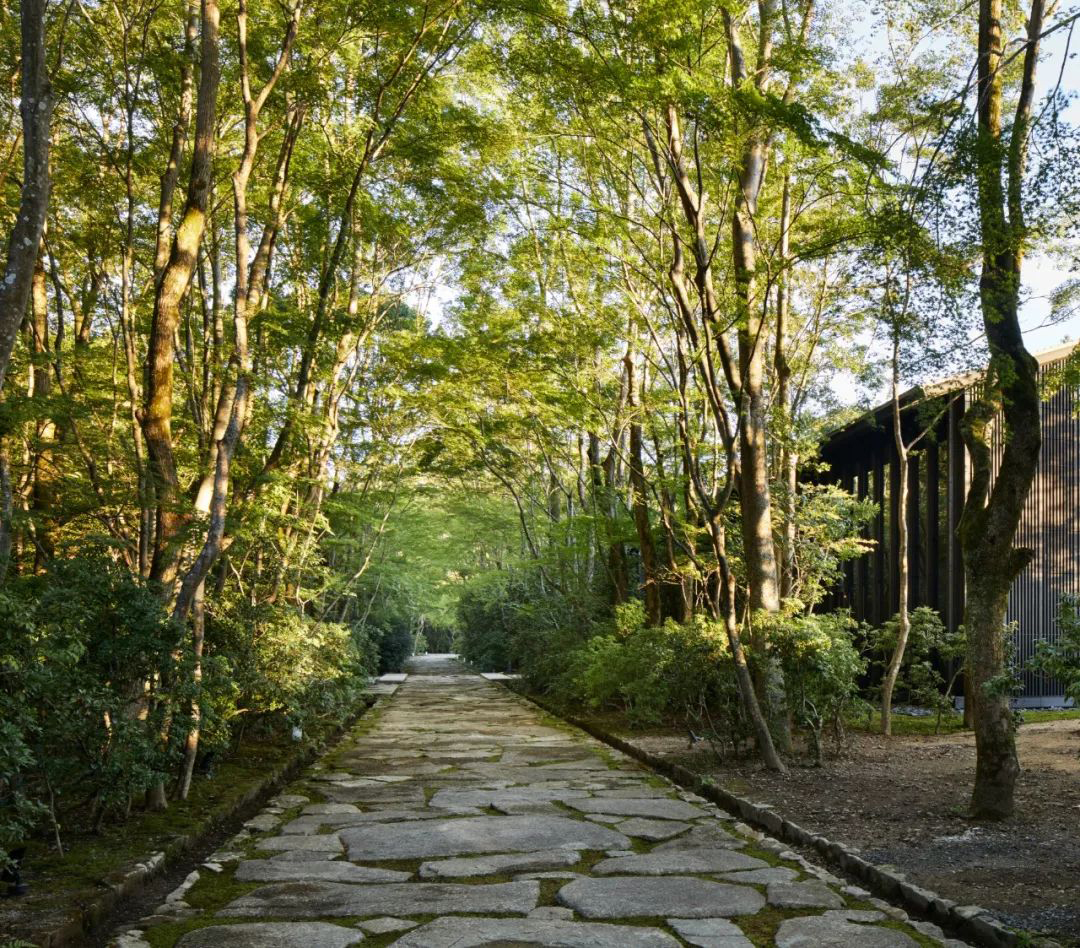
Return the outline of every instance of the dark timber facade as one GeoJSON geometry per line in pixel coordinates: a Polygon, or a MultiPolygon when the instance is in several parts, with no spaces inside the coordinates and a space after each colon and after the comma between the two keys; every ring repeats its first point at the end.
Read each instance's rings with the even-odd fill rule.
{"type": "MultiPolygon", "coordinates": [[[[922,431],[926,432],[909,458],[909,494],[906,515],[909,531],[909,607],[932,606],[952,630],[962,623],[964,596],[962,554],[955,534],[971,472],[958,425],[980,379],[969,375],[905,392],[901,399],[905,440],[910,444],[922,431]]],[[[1037,475],[1023,513],[1017,544],[1035,550],[1034,560],[1017,580],[1010,595],[1009,620],[1016,623],[1016,659],[1022,666],[1032,654],[1038,640],[1055,636],[1058,604],[1063,595],[1080,595],[1080,390],[1060,385],[1042,404],[1043,445],[1037,475]]],[[[841,588],[836,591],[831,605],[850,608],[855,617],[877,626],[898,611],[898,464],[894,440],[891,402],[830,435],[821,451],[830,468],[829,478],[861,498],[872,498],[878,509],[866,535],[875,542],[873,551],[848,564],[841,588]]],[[[1056,683],[1024,671],[1021,704],[1029,706],[1061,704],[1061,689],[1056,683]]],[[[1073,345],[1038,355],[1043,380],[1062,367],[1073,345]]]]}

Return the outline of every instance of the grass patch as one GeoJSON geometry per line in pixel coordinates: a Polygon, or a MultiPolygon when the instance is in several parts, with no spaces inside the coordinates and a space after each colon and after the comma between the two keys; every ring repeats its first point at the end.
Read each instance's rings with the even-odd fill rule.
{"type": "Polygon", "coordinates": [[[1021,724],[1027,724],[1046,723],[1061,720],[1080,720],[1080,709],[1062,711],[1047,711],[1027,710],[1021,711],[1021,724]]]}
{"type": "Polygon", "coordinates": [[[820,911],[804,909],[780,909],[770,906],[766,906],[753,915],[735,917],[731,919],[744,933],[755,946],[773,946],[775,942],[775,935],[781,923],[786,919],[821,914],[820,911]]]}
{"type": "Polygon", "coordinates": [[[201,870],[199,880],[184,894],[184,899],[191,907],[207,913],[214,913],[227,904],[259,887],[262,883],[237,881],[232,869],[218,873],[201,870]]]}
{"type": "MultiPolygon", "coordinates": [[[[939,732],[937,728],[937,718],[935,714],[923,716],[910,715],[893,712],[892,719],[892,736],[930,736],[956,733],[964,730],[962,714],[953,712],[942,715],[939,732]]],[[[875,710],[867,714],[854,715],[845,721],[849,730],[865,733],[881,734],[881,713],[875,710]]]]}

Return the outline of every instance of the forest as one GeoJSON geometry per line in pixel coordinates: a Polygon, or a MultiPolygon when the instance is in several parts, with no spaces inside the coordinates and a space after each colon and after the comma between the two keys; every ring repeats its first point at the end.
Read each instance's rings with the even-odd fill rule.
{"type": "MultiPolygon", "coordinates": [[[[1066,338],[1080,303],[1080,143],[1076,128],[1075,7],[1032,0],[0,0],[4,95],[0,123],[0,857],[34,836],[55,847],[183,802],[208,768],[253,738],[335,726],[353,711],[372,675],[397,670],[412,651],[458,652],[477,669],[520,673],[524,687],[578,709],[617,711],[639,726],[667,723],[750,757],[777,781],[869,713],[888,735],[894,702],[950,716],[962,687],[978,757],[964,797],[973,818],[1011,818],[1020,766],[1006,607],[1011,586],[1032,558],[1015,537],[1040,453],[1040,382],[1031,339],[1066,338]],[[880,628],[857,622],[831,599],[847,565],[870,550],[874,501],[839,486],[818,452],[828,434],[884,402],[899,420],[904,390],[963,371],[979,373],[978,394],[961,421],[971,479],[959,528],[968,598],[960,630],[907,602],[880,628]]],[[[1039,649],[1038,664],[1080,702],[1076,603],[1063,603],[1062,638],[1039,649]]],[[[1050,387],[1077,385],[1072,359],[1050,387]]],[[[896,436],[903,459],[928,446],[896,436]]],[[[912,409],[933,416],[944,404],[929,397],[912,409]]]]}

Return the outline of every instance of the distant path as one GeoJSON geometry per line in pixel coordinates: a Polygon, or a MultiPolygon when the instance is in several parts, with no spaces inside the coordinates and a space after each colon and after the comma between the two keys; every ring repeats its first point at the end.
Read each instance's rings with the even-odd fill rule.
{"type": "MultiPolygon", "coordinates": [[[[254,821],[191,882],[140,927],[156,924],[153,944],[201,948],[232,946],[339,948],[359,942],[417,948],[544,945],[589,948],[664,948],[686,944],[711,948],[744,948],[754,945],[902,948],[925,943],[934,926],[906,927],[775,854],[783,848],[736,832],[733,819],[571,728],[545,719],[533,706],[465,669],[450,656],[424,656],[410,661],[408,677],[348,739],[254,821]]],[[[129,948],[149,943],[134,929],[116,941],[129,948]]]]}

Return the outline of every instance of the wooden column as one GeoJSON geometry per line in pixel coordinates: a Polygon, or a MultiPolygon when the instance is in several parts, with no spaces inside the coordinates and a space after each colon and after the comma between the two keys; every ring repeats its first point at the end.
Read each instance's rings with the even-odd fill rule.
{"type": "Polygon", "coordinates": [[[940,593],[940,512],[939,507],[940,475],[940,452],[935,432],[931,434],[926,451],[927,476],[925,537],[926,561],[926,604],[944,614],[940,593]]]}
{"type": "Polygon", "coordinates": [[[906,514],[899,506],[900,476],[900,463],[894,444],[889,453],[889,495],[888,500],[889,512],[888,597],[888,618],[897,613],[899,609],[899,554],[900,518],[906,514]]]}
{"type": "Polygon", "coordinates": [[[962,623],[964,603],[964,581],[962,555],[957,530],[967,492],[966,471],[966,454],[960,432],[960,422],[964,412],[964,396],[959,396],[952,403],[948,411],[948,508],[947,512],[948,538],[947,563],[947,609],[946,622],[950,630],[954,630],[962,623]]]}
{"type": "MultiPolygon", "coordinates": [[[[855,594],[853,601],[853,608],[856,618],[862,621],[870,621],[870,604],[869,599],[871,554],[865,554],[854,560],[855,594]]],[[[864,459],[861,458],[857,475],[857,495],[860,500],[865,501],[869,494],[869,469],[864,459]]],[[[862,537],[871,538],[871,529],[869,525],[864,525],[861,529],[862,537]]]]}
{"type": "Polygon", "coordinates": [[[920,562],[926,558],[922,556],[922,545],[920,511],[921,486],[920,473],[921,453],[912,453],[908,460],[908,475],[909,485],[907,511],[908,541],[909,603],[909,607],[913,609],[924,603],[923,595],[924,585],[920,572],[920,562]]]}
{"type": "Polygon", "coordinates": [[[878,626],[887,618],[886,611],[888,607],[886,567],[884,514],[885,496],[884,482],[885,472],[885,450],[880,446],[873,451],[873,498],[877,508],[874,521],[874,539],[876,544],[873,556],[874,566],[871,588],[873,606],[871,612],[871,622],[878,626]]]}

